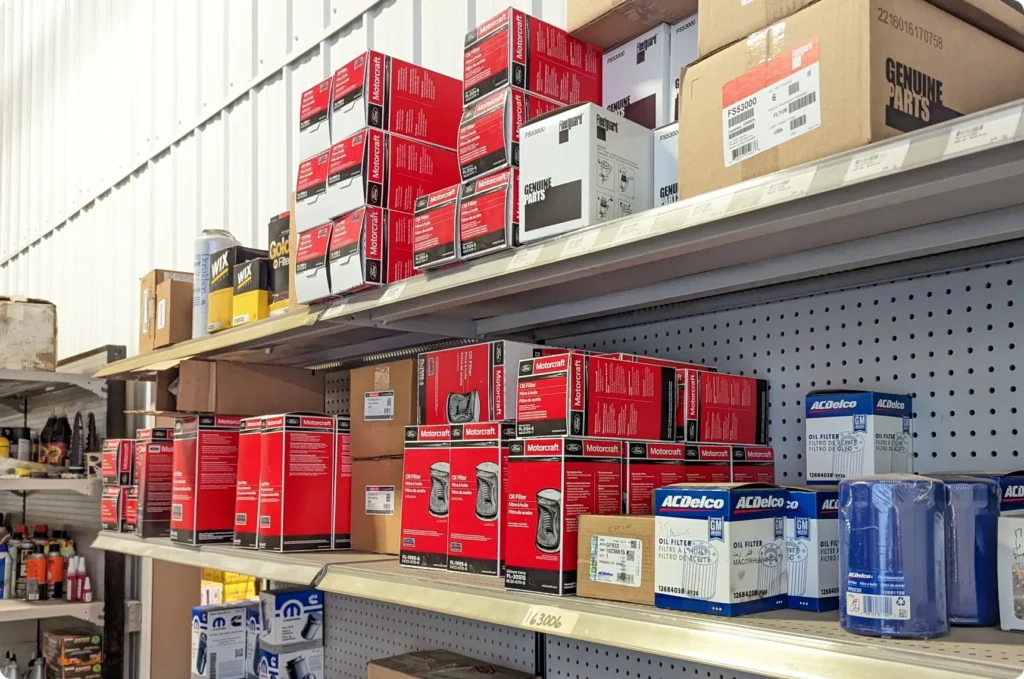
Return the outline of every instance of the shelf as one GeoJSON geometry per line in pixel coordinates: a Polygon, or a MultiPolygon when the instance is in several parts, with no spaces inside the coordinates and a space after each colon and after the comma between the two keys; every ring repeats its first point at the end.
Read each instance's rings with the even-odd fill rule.
{"type": "Polygon", "coordinates": [[[95,624],[101,623],[103,619],[103,602],[81,603],[72,603],[60,601],[44,602],[30,602],[12,599],[0,600],[0,623],[28,620],[35,620],[62,617],[72,617],[95,624]]]}
{"type": "MultiPolygon", "coordinates": [[[[22,400],[67,390],[73,390],[84,396],[106,396],[106,384],[104,380],[92,378],[86,375],[60,372],[0,370],[0,401],[22,400]]],[[[20,402],[16,407],[21,408],[20,402]]]]}
{"type": "Polygon", "coordinates": [[[89,496],[97,494],[100,484],[100,479],[65,479],[0,477],[0,491],[23,492],[74,492],[89,496]]]}

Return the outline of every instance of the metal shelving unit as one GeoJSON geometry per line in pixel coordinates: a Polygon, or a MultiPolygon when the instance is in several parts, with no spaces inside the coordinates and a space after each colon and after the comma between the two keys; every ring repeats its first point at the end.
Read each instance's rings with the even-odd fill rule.
{"type": "Polygon", "coordinates": [[[17,493],[46,492],[73,492],[89,496],[94,496],[98,494],[100,486],[100,479],[60,478],[6,478],[0,478],[0,491],[5,491],[17,493]]]}
{"type": "Polygon", "coordinates": [[[61,617],[71,617],[95,624],[102,624],[103,616],[103,602],[81,603],[69,603],[61,601],[43,602],[28,602],[20,600],[0,600],[0,623],[30,620],[38,620],[61,617]]]}

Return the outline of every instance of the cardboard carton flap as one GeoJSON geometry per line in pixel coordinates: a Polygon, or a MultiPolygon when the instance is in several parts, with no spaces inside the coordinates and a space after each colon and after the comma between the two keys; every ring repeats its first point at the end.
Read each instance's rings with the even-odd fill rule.
{"type": "Polygon", "coordinates": [[[568,0],[566,10],[566,29],[573,37],[607,50],[644,33],[660,23],[674,23],[698,11],[698,0],[568,0]]]}

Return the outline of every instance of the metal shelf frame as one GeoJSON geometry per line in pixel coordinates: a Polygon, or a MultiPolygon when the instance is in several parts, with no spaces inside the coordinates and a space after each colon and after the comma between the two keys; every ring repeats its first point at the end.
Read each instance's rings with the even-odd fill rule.
{"type": "Polygon", "coordinates": [[[45,619],[61,617],[71,617],[95,624],[102,624],[104,606],[103,602],[73,603],[60,601],[40,602],[29,602],[21,600],[9,599],[0,601],[0,623],[45,619]]]}
{"type": "Polygon", "coordinates": [[[38,492],[73,492],[89,496],[95,496],[100,488],[100,479],[24,478],[0,478],[0,491],[6,491],[20,494],[38,492]]]}

